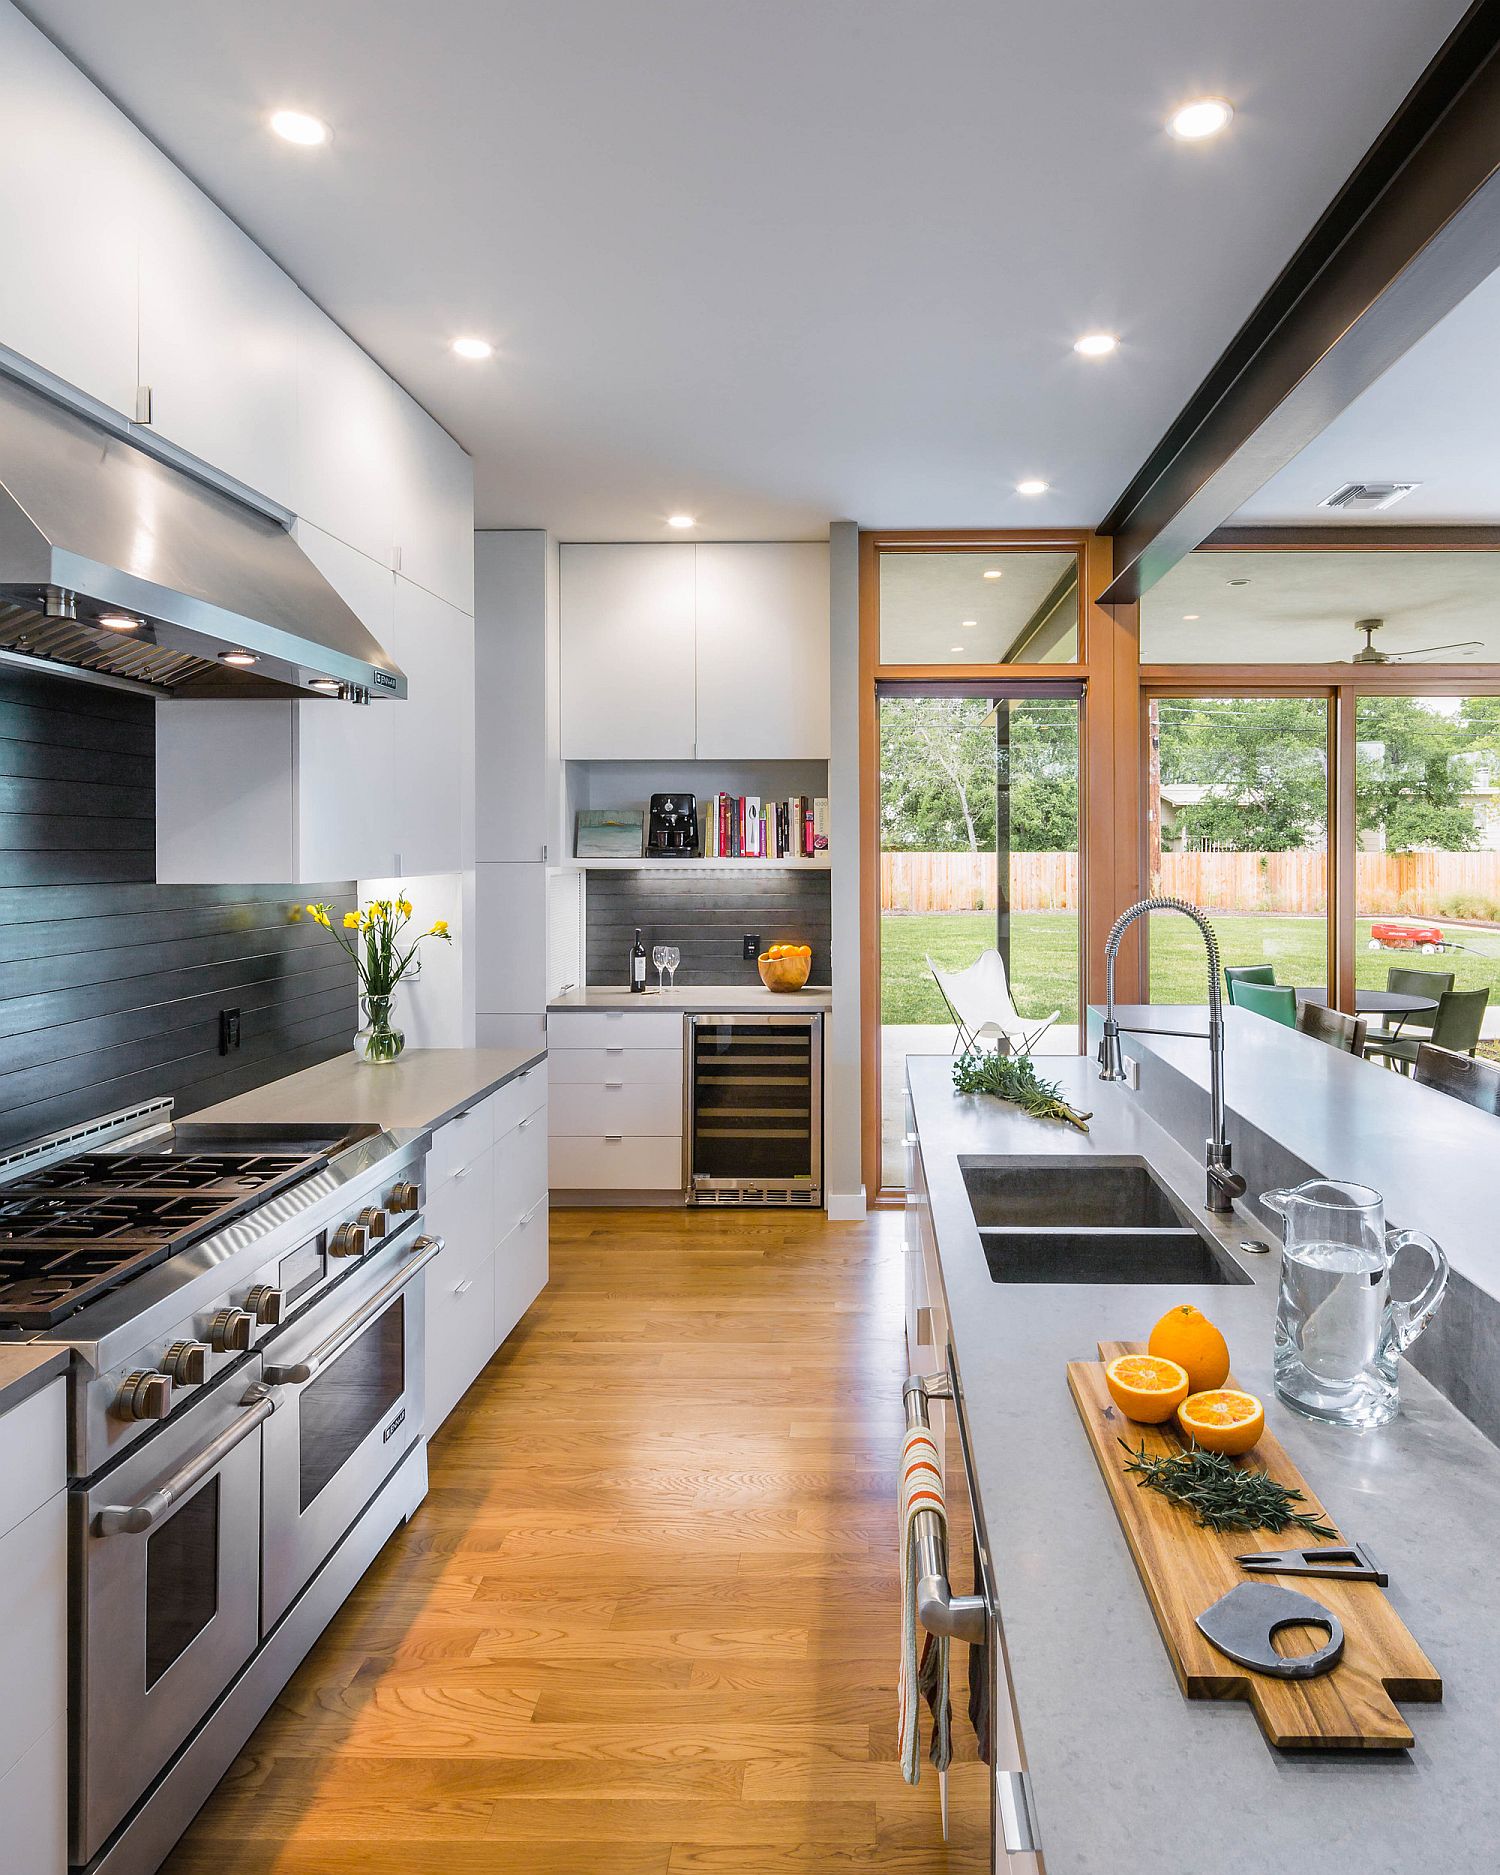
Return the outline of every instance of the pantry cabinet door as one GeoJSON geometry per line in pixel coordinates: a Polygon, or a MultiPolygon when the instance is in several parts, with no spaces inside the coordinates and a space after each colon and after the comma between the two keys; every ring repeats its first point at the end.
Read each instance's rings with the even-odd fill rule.
{"type": "Polygon", "coordinates": [[[377,365],[308,301],[298,326],[296,500],[289,505],[313,524],[389,568],[394,563],[396,463],[401,451],[400,403],[403,395],[377,365]]]}
{"type": "Polygon", "coordinates": [[[393,654],[408,679],[408,695],[404,701],[370,706],[394,721],[392,844],[399,863],[393,870],[406,875],[458,871],[471,862],[474,716],[474,629],[471,617],[400,576],[396,579],[393,654]]]}
{"type": "Polygon", "coordinates": [[[829,564],[827,547],[820,543],[709,543],[696,547],[696,738],[698,759],[827,759],[830,751],[829,660],[829,564]]]}
{"type": "Polygon", "coordinates": [[[565,759],[692,759],[695,749],[694,546],[672,544],[565,545],[561,549],[561,678],[562,754],[565,759]]]}
{"type": "Polygon", "coordinates": [[[473,464],[466,452],[410,398],[399,392],[395,416],[398,449],[394,465],[394,536],[396,568],[402,576],[468,614],[474,612],[473,464]]]}

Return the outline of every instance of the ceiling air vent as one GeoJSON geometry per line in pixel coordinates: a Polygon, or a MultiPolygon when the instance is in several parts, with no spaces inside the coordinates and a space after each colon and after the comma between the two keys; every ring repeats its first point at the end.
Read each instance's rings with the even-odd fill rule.
{"type": "Polygon", "coordinates": [[[1318,504],[1321,508],[1357,512],[1377,512],[1390,508],[1421,484],[1413,482],[1347,482],[1318,504]]]}

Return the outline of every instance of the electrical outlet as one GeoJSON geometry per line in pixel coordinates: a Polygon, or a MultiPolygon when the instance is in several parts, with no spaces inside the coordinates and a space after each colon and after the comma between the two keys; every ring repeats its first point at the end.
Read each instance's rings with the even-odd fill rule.
{"type": "Polygon", "coordinates": [[[746,933],[743,936],[743,959],[752,961],[758,958],[761,947],[760,934],[746,933]]]}
{"type": "Polygon", "coordinates": [[[238,1007],[219,1010],[219,1054],[224,1055],[239,1049],[241,1042],[241,1013],[238,1007]]]}

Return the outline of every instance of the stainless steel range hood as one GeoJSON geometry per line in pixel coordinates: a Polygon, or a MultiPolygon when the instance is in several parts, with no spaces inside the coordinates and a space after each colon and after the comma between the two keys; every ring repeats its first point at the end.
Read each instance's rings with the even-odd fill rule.
{"type": "Polygon", "coordinates": [[[0,375],[0,656],[49,671],[126,681],[172,697],[341,696],[359,702],[406,695],[406,677],[278,522],[170,465],[21,382],[0,375]]]}

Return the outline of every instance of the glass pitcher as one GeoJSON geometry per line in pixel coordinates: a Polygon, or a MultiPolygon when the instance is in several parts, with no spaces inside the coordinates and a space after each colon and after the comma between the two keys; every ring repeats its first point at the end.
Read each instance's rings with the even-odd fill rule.
{"type": "Polygon", "coordinates": [[[1300,1413],[1339,1424],[1364,1428],[1386,1424],[1399,1409],[1398,1356],[1426,1327],[1440,1303],[1448,1280],[1449,1264],[1439,1245],[1417,1231],[1387,1232],[1381,1195],[1366,1186],[1316,1177],[1295,1188],[1264,1193],[1262,1203],[1283,1220],[1284,1238],[1274,1355],[1276,1393],[1300,1413]],[[1425,1252],[1434,1267],[1425,1288],[1408,1302],[1391,1295],[1391,1272],[1397,1256],[1407,1247],[1425,1252]]]}

